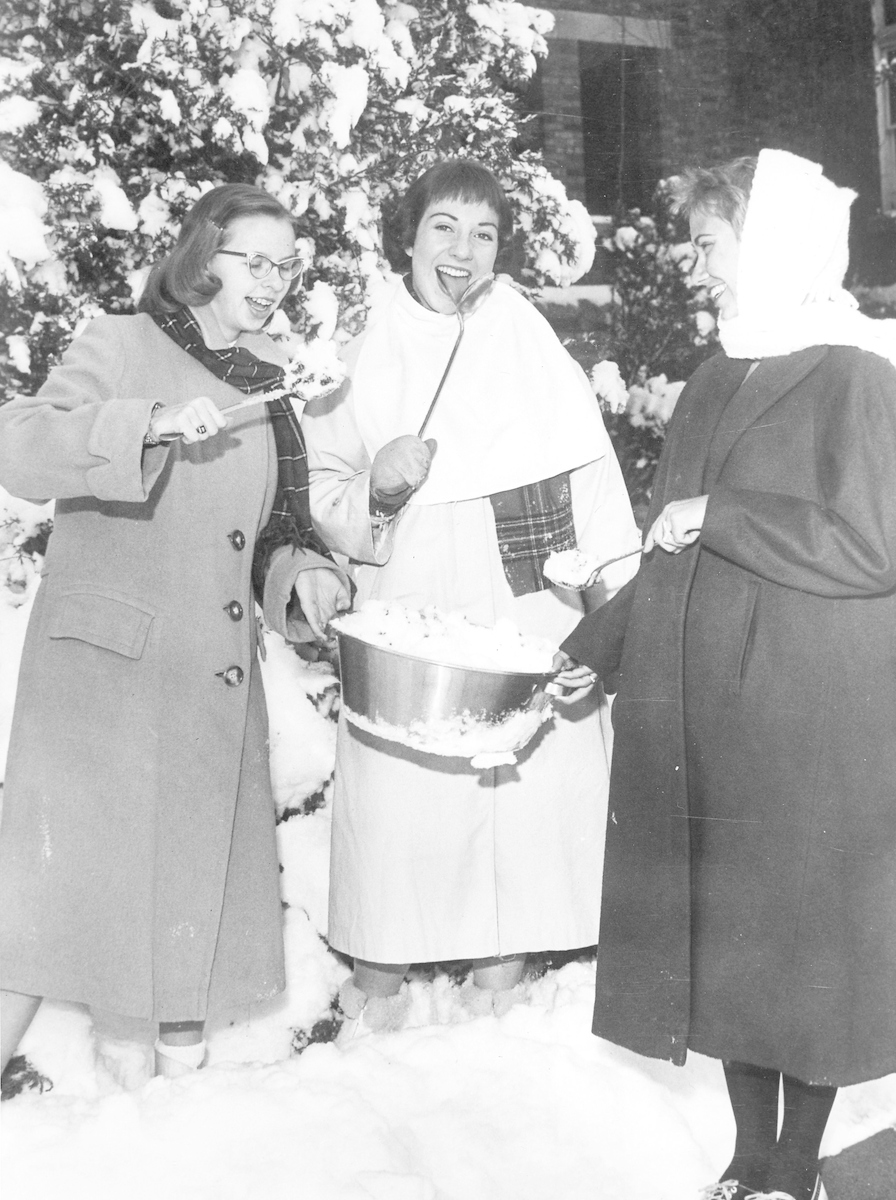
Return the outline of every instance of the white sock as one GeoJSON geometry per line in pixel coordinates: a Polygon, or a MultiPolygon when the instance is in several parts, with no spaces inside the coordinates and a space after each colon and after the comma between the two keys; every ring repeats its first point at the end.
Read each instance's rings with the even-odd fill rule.
{"type": "Polygon", "coordinates": [[[196,1069],[200,1068],[204,1060],[206,1052],[206,1043],[204,1039],[197,1043],[186,1045],[173,1045],[157,1039],[155,1043],[155,1051],[189,1068],[196,1069]]]}

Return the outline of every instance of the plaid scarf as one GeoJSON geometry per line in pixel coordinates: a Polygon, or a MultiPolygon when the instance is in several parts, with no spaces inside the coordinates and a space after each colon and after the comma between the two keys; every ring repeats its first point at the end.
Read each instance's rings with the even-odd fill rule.
{"type": "Polygon", "coordinates": [[[514,596],[520,596],[545,589],[551,585],[543,577],[544,563],[552,552],[575,548],[577,543],[572,508],[569,472],[563,472],[554,477],[491,495],[490,499],[494,515],[499,547],[505,574],[514,596]]]}
{"type": "MultiPolygon", "coordinates": [[[[311,526],[307,461],[304,440],[295,411],[288,397],[276,397],[265,403],[273,430],[278,463],[278,477],[273,507],[267,523],[255,543],[252,576],[256,597],[262,597],[265,577],[272,554],[280,547],[289,546],[312,550],[329,559],[330,553],[311,526]]],[[[173,313],[150,313],[157,326],[182,349],[198,361],[217,378],[249,395],[282,387],[285,376],[284,368],[259,358],[245,347],[229,347],[218,351],[206,347],[199,325],[187,307],[181,307],[173,313]]]]}

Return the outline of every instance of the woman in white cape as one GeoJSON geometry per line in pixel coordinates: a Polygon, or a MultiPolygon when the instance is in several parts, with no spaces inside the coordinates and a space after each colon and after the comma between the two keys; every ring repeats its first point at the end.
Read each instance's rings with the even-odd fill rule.
{"type": "MultiPolygon", "coordinates": [[[[458,337],[457,300],[475,280],[489,276],[513,228],[509,207],[496,177],[478,163],[455,159],[435,165],[412,184],[392,218],[393,263],[411,267],[346,352],[348,378],[340,393],[305,409],[313,519],[333,549],[353,561],[358,605],[371,598],[419,609],[430,604],[488,626],[508,617],[521,631],[561,641],[584,611],[579,593],[552,589],[541,572],[550,552],[578,545],[601,562],[637,549],[639,540],[621,473],[588,382],[535,308],[511,286],[498,282],[464,324],[464,336],[427,427],[427,442],[417,435],[458,337]]],[[[596,943],[608,779],[607,703],[598,687],[569,706],[520,753],[517,764],[477,771],[466,760],[431,756],[370,736],[342,720],[338,738],[331,863],[329,941],[355,961],[353,984],[342,990],[342,1010],[374,1029],[397,1025],[407,1009],[403,979],[410,963],[466,959],[474,965],[472,1000],[488,1009],[499,992],[503,1003],[521,977],[527,952],[578,948],[596,943]]],[[[633,557],[608,570],[587,602],[604,600],[635,571],[633,557]]]]}

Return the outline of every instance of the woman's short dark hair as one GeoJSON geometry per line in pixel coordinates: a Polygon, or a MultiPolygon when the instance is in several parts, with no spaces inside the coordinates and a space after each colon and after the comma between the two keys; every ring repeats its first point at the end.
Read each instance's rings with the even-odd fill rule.
{"type": "Polygon", "coordinates": [[[689,219],[696,212],[709,213],[729,223],[739,236],[742,230],[758,159],[753,156],[741,157],[719,166],[708,168],[689,168],[673,181],[671,192],[673,211],[689,219]]]}
{"type": "Polygon", "coordinates": [[[440,200],[459,200],[471,203],[486,202],[498,217],[498,250],[505,248],[510,242],[513,226],[512,210],[502,187],[495,175],[482,164],[466,159],[449,159],[435,164],[416,179],[400,199],[390,207],[384,206],[382,226],[385,256],[394,270],[405,271],[408,264],[407,251],[413,245],[421,218],[430,205],[440,200]]]}
{"type": "Polygon", "coordinates": [[[233,183],[212,188],[197,200],[184,219],[176,245],[170,253],[153,267],[137,306],[139,312],[169,312],[184,305],[200,307],[208,303],[220,289],[223,283],[210,269],[211,258],[225,245],[228,228],[238,218],[266,215],[293,225],[291,214],[275,197],[253,185],[233,183]]]}

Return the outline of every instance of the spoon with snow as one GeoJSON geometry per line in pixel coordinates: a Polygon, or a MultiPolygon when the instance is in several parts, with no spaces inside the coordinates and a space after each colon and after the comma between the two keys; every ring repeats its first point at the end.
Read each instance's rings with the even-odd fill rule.
{"type": "Polygon", "coordinates": [[[456,313],[459,324],[459,332],[450,356],[435,393],[418,432],[418,437],[422,439],[438,399],[457,353],[464,331],[464,318],[470,315],[480,307],[490,292],[495,281],[494,274],[490,273],[478,278],[468,285],[456,302],[456,313]]]}
{"type": "Polygon", "coordinates": [[[549,571],[551,564],[550,557],[544,568],[544,573],[547,579],[558,586],[570,590],[577,591],[586,590],[596,584],[602,573],[606,568],[618,562],[635,555],[643,554],[643,547],[639,547],[609,559],[592,567],[586,579],[577,582],[573,582],[567,579],[558,578],[556,573],[549,571]]]}

